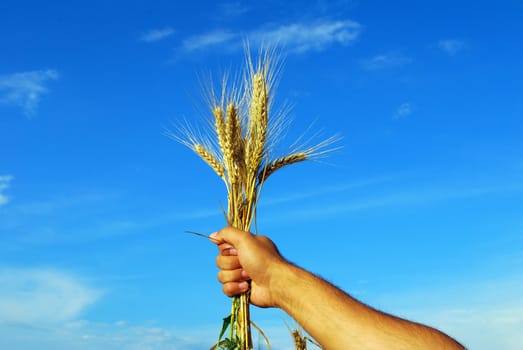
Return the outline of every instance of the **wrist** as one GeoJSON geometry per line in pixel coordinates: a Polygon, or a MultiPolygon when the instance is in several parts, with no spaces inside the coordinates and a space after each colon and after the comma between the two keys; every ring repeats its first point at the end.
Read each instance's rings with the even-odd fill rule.
{"type": "Polygon", "coordinates": [[[292,290],[290,286],[296,283],[297,273],[298,268],[291,263],[282,259],[275,266],[271,274],[269,289],[270,291],[273,306],[285,310],[287,309],[288,303],[292,298],[289,294],[292,290]]]}

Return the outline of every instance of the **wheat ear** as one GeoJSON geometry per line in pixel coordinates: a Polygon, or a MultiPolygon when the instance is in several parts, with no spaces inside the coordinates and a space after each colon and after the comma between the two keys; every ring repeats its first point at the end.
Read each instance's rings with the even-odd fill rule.
{"type": "Polygon", "coordinates": [[[218,176],[225,180],[225,174],[223,165],[219,162],[213,154],[206,149],[203,145],[199,144],[195,144],[193,147],[194,152],[200,156],[216,173],[218,176]]]}
{"type": "Polygon", "coordinates": [[[286,166],[303,161],[307,160],[309,158],[305,152],[300,152],[278,158],[265,165],[263,169],[259,174],[259,183],[263,183],[268,177],[276,171],[286,166]]]}
{"type": "Polygon", "coordinates": [[[247,169],[250,175],[257,174],[264,155],[267,136],[268,118],[268,88],[265,73],[264,71],[254,74],[252,84],[251,110],[249,130],[249,140],[247,146],[247,162],[248,160],[247,169]]]}
{"type": "Polygon", "coordinates": [[[222,107],[218,106],[214,107],[213,112],[215,123],[215,129],[217,136],[219,145],[222,150],[225,149],[226,143],[226,127],[223,115],[223,111],[222,107]]]}

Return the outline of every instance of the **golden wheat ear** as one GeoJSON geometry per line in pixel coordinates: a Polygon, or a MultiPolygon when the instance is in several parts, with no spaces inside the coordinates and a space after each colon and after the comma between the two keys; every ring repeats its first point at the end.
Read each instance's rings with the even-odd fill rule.
{"type": "Polygon", "coordinates": [[[215,156],[201,144],[195,144],[193,147],[194,152],[202,158],[215,172],[219,177],[225,180],[225,173],[223,165],[219,162],[215,156]]]}
{"type": "Polygon", "coordinates": [[[307,160],[307,154],[304,152],[300,152],[298,153],[292,154],[278,158],[272,161],[265,165],[261,172],[260,172],[258,180],[260,184],[267,180],[268,177],[276,171],[286,166],[299,162],[307,160]]]}

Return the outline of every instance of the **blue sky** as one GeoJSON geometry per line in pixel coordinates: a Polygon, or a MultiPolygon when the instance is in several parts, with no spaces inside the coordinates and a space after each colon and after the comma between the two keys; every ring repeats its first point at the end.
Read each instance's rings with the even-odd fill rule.
{"type": "MultiPolygon", "coordinates": [[[[230,305],[216,279],[215,246],[201,239],[183,233],[184,229],[210,233],[226,224],[219,211],[226,198],[221,181],[189,150],[165,136],[165,131],[184,118],[195,123],[207,113],[201,81],[241,68],[244,58],[242,43],[247,38],[253,47],[278,41],[285,59],[275,105],[292,104],[289,143],[311,125],[326,135],[342,134],[342,150],[323,160],[298,165],[281,171],[266,184],[259,208],[258,231],[272,237],[287,258],[316,272],[365,302],[391,313],[434,325],[474,349],[520,349],[523,342],[523,215],[523,90],[521,2],[318,1],[210,2],[133,1],[45,2],[17,0],[0,2],[0,337],[1,349],[203,349],[212,345],[230,305]]],[[[276,350],[292,348],[284,323],[292,321],[278,310],[253,310],[253,317],[271,339],[276,350]]]]}

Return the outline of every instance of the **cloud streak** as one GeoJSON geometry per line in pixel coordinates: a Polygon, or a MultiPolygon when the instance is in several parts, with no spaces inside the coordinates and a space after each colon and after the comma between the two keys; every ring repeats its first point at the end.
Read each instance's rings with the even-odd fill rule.
{"type": "Polygon", "coordinates": [[[402,191],[374,197],[364,198],[347,202],[330,203],[328,204],[311,208],[304,207],[293,210],[286,210],[284,217],[273,213],[268,219],[276,221],[289,221],[301,219],[312,220],[335,216],[365,210],[371,210],[386,207],[408,206],[429,204],[438,202],[465,199],[475,198],[489,195],[507,193],[518,193],[523,192],[523,183],[517,183],[503,185],[462,188],[437,188],[402,191]]]}
{"type": "Polygon", "coordinates": [[[226,51],[240,49],[242,46],[242,40],[245,39],[254,44],[259,45],[265,43],[277,43],[287,49],[290,53],[300,54],[312,51],[322,51],[334,45],[348,45],[354,42],[359,36],[361,32],[361,25],[357,22],[349,20],[340,20],[334,21],[322,20],[324,21],[304,22],[300,22],[261,28],[245,33],[241,33],[227,30],[218,30],[196,35],[187,39],[182,43],[181,50],[186,53],[209,50],[219,48],[226,51]]]}
{"type": "Polygon", "coordinates": [[[9,198],[7,195],[3,194],[4,191],[10,187],[10,183],[14,177],[11,175],[2,175],[4,176],[0,176],[0,206],[7,204],[9,202],[9,198]]]}
{"type": "Polygon", "coordinates": [[[451,56],[453,56],[465,48],[465,42],[461,40],[453,39],[447,39],[445,40],[439,40],[436,45],[438,48],[447,54],[451,56]]]}
{"type": "Polygon", "coordinates": [[[144,42],[150,43],[159,41],[167,38],[173,35],[175,31],[170,27],[164,27],[166,28],[150,30],[150,31],[144,33],[140,36],[140,40],[144,42]]]}
{"type": "Polygon", "coordinates": [[[105,322],[94,322],[81,320],[63,322],[51,325],[37,326],[31,326],[16,324],[7,325],[0,323],[0,348],[5,349],[43,350],[60,349],[85,349],[112,350],[116,349],[137,350],[151,349],[158,350],[197,350],[209,348],[216,336],[216,327],[199,327],[195,329],[188,329],[173,327],[168,327],[151,324],[157,322],[149,322],[143,325],[132,325],[125,321],[105,322]]]}
{"type": "Polygon", "coordinates": [[[48,92],[47,83],[60,77],[56,70],[49,69],[43,70],[23,72],[0,77],[0,103],[11,105],[21,108],[24,114],[29,117],[35,114],[42,96],[48,92]]]}
{"type": "Polygon", "coordinates": [[[75,277],[59,271],[44,269],[0,268],[0,312],[0,322],[7,323],[37,324],[58,322],[76,318],[85,308],[98,300],[101,296],[101,292],[86,286],[75,277]]]}
{"type": "Polygon", "coordinates": [[[396,67],[400,67],[412,63],[413,59],[399,52],[389,52],[387,53],[379,54],[367,59],[363,60],[361,64],[365,70],[379,70],[392,68],[396,67]]]}
{"type": "Polygon", "coordinates": [[[381,303],[391,305],[394,310],[402,310],[403,317],[425,323],[447,332],[470,349],[487,350],[497,348],[501,349],[514,350],[520,349],[523,342],[523,335],[520,330],[523,326],[523,302],[520,296],[523,292],[523,285],[518,276],[506,276],[494,280],[478,282],[471,281],[447,287],[427,290],[407,291],[382,297],[381,303]]]}
{"type": "Polygon", "coordinates": [[[359,37],[361,30],[361,24],[350,20],[342,21],[323,21],[312,23],[297,23],[281,26],[276,28],[257,31],[253,33],[253,38],[258,42],[276,42],[287,48],[292,52],[297,53],[304,53],[310,51],[323,51],[328,47],[336,44],[347,45],[353,42],[359,37]]]}
{"type": "Polygon", "coordinates": [[[229,17],[236,17],[244,14],[249,11],[249,9],[245,4],[240,1],[235,1],[237,2],[232,2],[220,4],[220,9],[224,16],[229,17]]]}

